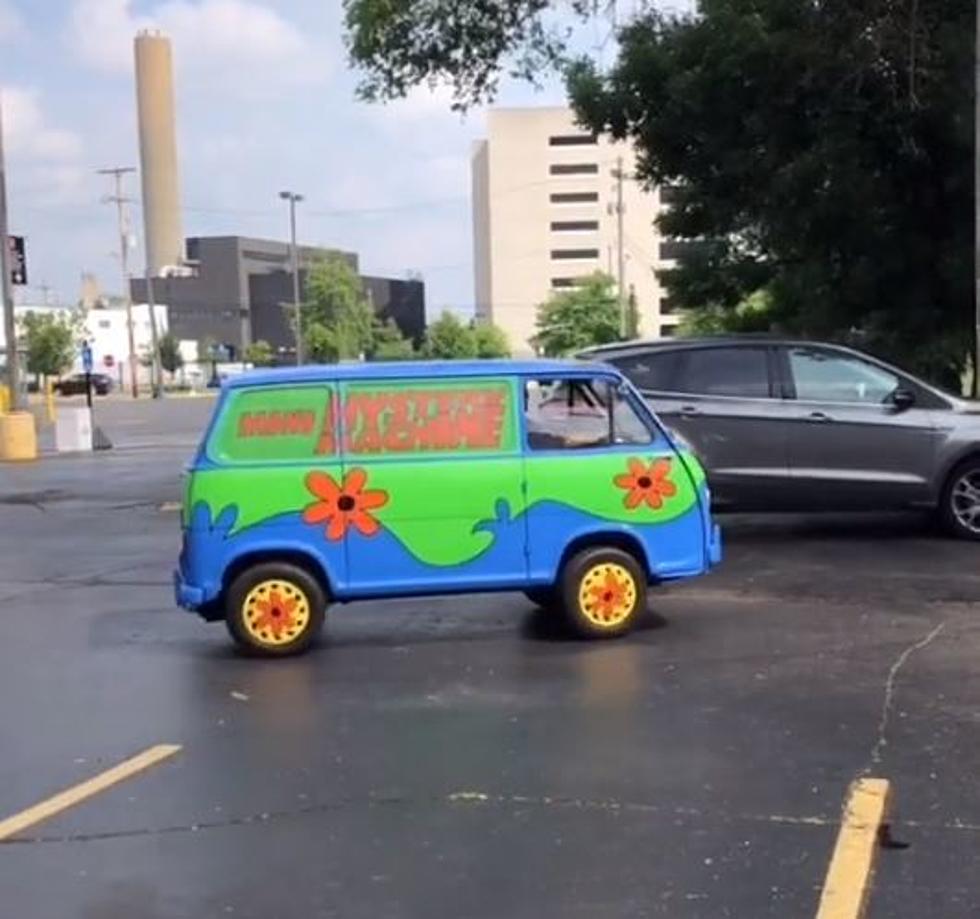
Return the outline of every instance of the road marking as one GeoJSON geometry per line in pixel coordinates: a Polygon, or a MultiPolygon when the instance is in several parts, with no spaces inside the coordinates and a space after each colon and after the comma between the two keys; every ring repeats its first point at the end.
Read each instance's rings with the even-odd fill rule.
{"type": "Polygon", "coordinates": [[[890,782],[884,779],[862,778],[851,785],[835,847],[825,880],[816,919],[860,919],[864,916],[869,897],[875,862],[879,848],[879,831],[887,816],[890,800],[890,782]]]}
{"type": "Polygon", "coordinates": [[[182,503],[175,501],[170,501],[162,503],[159,507],[160,512],[179,512],[182,508],[182,503]]]}
{"type": "Polygon", "coordinates": [[[21,832],[25,829],[51,817],[170,757],[182,749],[180,745],[170,744],[161,744],[152,747],[96,776],[63,791],[19,813],[0,821],[0,842],[21,832]]]}

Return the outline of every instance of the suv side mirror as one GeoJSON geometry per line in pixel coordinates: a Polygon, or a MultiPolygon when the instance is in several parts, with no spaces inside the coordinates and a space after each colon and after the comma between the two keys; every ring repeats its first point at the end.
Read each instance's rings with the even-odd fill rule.
{"type": "Polygon", "coordinates": [[[914,405],[916,400],[915,393],[910,389],[899,387],[890,395],[889,400],[897,411],[903,411],[914,405]]]}

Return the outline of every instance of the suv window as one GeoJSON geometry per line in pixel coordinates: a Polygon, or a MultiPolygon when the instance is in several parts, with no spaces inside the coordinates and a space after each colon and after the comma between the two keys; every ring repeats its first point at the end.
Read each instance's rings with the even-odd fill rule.
{"type": "Polygon", "coordinates": [[[535,450],[576,449],[624,444],[650,444],[654,436],[621,391],[609,381],[580,379],[568,380],[528,380],[525,386],[525,413],[529,448],[535,450]]]}
{"type": "Polygon", "coordinates": [[[760,347],[717,347],[684,351],[679,372],[671,389],[676,392],[702,395],[717,395],[750,398],[768,398],[770,394],[767,349],[760,347]]]}
{"type": "Polygon", "coordinates": [[[640,390],[669,392],[673,389],[676,381],[675,369],[679,355],[674,351],[664,353],[651,353],[632,355],[608,359],[610,363],[616,367],[640,390]]]}
{"type": "Polygon", "coordinates": [[[872,364],[851,356],[826,351],[795,348],[788,353],[797,399],[807,401],[842,402],[883,404],[901,384],[897,376],[872,364]]]}

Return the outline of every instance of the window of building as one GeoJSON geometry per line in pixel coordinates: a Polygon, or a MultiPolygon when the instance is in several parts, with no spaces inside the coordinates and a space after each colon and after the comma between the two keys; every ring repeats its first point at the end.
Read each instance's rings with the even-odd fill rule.
{"type": "Polygon", "coordinates": [[[583,283],[583,279],[578,277],[555,277],[551,279],[550,284],[553,289],[562,289],[573,288],[579,286],[583,283]]]}
{"type": "Polygon", "coordinates": [[[525,384],[525,411],[528,445],[533,450],[554,450],[583,449],[623,444],[647,445],[653,441],[653,435],[622,393],[610,381],[574,379],[570,380],[531,380],[525,384]]]}
{"type": "Polygon", "coordinates": [[[548,172],[552,175],[597,175],[599,170],[598,164],[592,163],[570,163],[566,164],[551,164],[548,172]]]}
{"type": "Polygon", "coordinates": [[[598,231],[599,227],[599,220],[567,220],[565,221],[552,221],[550,227],[551,231],[556,232],[579,232],[598,231]]]}
{"type": "Polygon", "coordinates": [[[680,186],[674,185],[665,185],[660,187],[660,200],[663,205],[673,205],[679,202],[681,191],[680,186]]]}
{"type": "Polygon", "coordinates": [[[664,261],[675,260],[683,260],[706,250],[712,243],[700,240],[669,240],[661,243],[659,249],[660,259],[664,261]]]}
{"type": "Polygon", "coordinates": [[[555,260],[588,259],[597,259],[600,251],[596,248],[581,248],[579,249],[557,249],[551,250],[551,258],[555,260]]]}
{"type": "Polygon", "coordinates": [[[559,193],[552,193],[549,201],[553,204],[575,204],[598,203],[599,197],[598,192],[563,192],[559,193]]]}
{"type": "Polygon", "coordinates": [[[674,315],[677,311],[678,307],[676,301],[671,297],[663,297],[660,302],[660,314],[667,316],[674,315]]]}
{"type": "Polygon", "coordinates": [[[678,375],[673,389],[678,392],[701,395],[714,395],[749,398],[768,398],[770,393],[767,353],[765,348],[735,347],[693,349],[683,353],[678,375]]]}
{"type": "Polygon", "coordinates": [[[668,338],[675,337],[677,332],[677,327],[676,323],[671,325],[661,325],[660,330],[660,336],[663,338],[668,338]]]}
{"type": "Polygon", "coordinates": [[[597,136],[586,134],[569,134],[567,135],[556,135],[549,137],[549,145],[554,147],[567,146],[578,146],[593,145],[597,144],[597,136]]]}
{"type": "Polygon", "coordinates": [[[110,320],[106,319],[100,319],[98,322],[98,327],[101,329],[107,329],[111,328],[111,324],[110,320]]]}

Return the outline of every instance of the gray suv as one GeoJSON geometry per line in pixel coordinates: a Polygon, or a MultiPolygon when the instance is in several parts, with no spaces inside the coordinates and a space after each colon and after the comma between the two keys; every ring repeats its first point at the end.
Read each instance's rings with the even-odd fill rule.
{"type": "Polygon", "coordinates": [[[634,383],[665,423],[690,444],[706,466],[717,510],[863,510],[910,507],[933,508],[952,534],[980,541],[980,404],[955,397],[868,355],[836,345],[770,338],[725,337],[621,343],[590,349],[579,356],[613,364],[634,383]]]}

